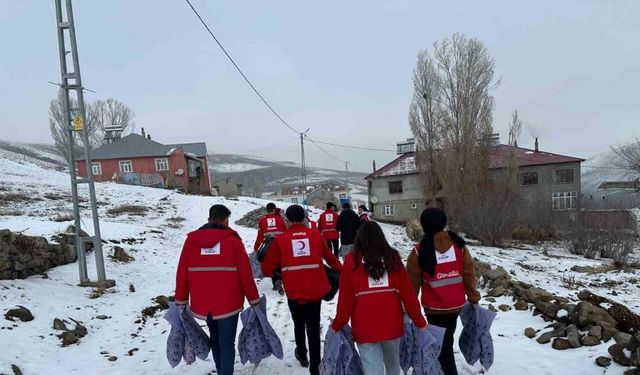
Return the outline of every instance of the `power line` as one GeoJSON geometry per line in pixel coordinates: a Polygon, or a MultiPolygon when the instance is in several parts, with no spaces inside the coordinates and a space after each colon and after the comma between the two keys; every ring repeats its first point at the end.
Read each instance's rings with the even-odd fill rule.
{"type": "Polygon", "coordinates": [[[309,141],[317,148],[325,154],[337,161],[341,163],[346,163],[350,165],[355,168],[365,172],[370,172],[367,170],[359,167],[348,161],[343,160],[335,156],[320,146],[318,143],[322,143],[317,141],[316,141],[308,137],[305,138],[309,141]]]}
{"type": "Polygon", "coordinates": [[[315,142],[322,144],[329,145],[337,147],[364,150],[372,151],[391,152],[396,152],[396,150],[389,149],[375,148],[357,146],[340,144],[333,143],[329,142],[319,141],[315,140],[315,142]]]}
{"type": "Polygon", "coordinates": [[[297,130],[286,122],[275,110],[267,101],[256,88],[253,84],[247,77],[234,60],[226,50],[194,7],[189,0],[185,0],[202,24],[214,40],[224,53],[229,60],[254,92],[260,99],[279,120],[283,124],[288,128],[299,135],[301,132],[297,130]]]}
{"type": "Polygon", "coordinates": [[[246,151],[242,151],[238,153],[242,154],[246,154],[258,151],[265,149],[276,147],[293,141],[298,139],[298,136],[295,137],[278,143],[276,143],[271,145],[265,146],[259,148],[253,149],[246,151]]]}

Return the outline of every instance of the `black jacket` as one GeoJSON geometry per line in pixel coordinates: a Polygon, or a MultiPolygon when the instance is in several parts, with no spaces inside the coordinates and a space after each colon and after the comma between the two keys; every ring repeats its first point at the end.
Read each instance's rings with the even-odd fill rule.
{"type": "Polygon", "coordinates": [[[350,209],[344,209],[339,215],[337,222],[336,228],[340,233],[340,237],[342,245],[349,245],[354,243],[357,231],[361,223],[359,217],[356,212],[350,209]]]}

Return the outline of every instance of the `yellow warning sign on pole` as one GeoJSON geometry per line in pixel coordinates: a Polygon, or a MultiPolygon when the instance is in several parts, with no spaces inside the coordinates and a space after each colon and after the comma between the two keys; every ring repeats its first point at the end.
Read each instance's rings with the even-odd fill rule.
{"type": "Polygon", "coordinates": [[[73,122],[73,130],[76,131],[82,131],[84,126],[82,119],[80,116],[75,116],[73,119],[72,124],[73,122]]]}

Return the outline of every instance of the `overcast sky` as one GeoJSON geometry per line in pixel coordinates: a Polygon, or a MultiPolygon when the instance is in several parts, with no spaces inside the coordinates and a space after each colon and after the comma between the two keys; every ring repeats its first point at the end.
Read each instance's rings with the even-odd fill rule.
{"type": "MultiPolygon", "coordinates": [[[[309,134],[316,139],[370,147],[395,148],[395,142],[410,136],[407,117],[412,91],[412,73],[418,51],[456,32],[481,40],[495,59],[496,76],[503,80],[495,92],[494,127],[506,141],[506,129],[511,111],[517,107],[525,126],[519,145],[533,146],[533,136],[539,136],[542,150],[586,158],[640,133],[640,2],[632,0],[603,1],[322,1],[231,1],[193,0],[196,7],[251,80],[290,124],[299,129],[311,128],[309,134]]],[[[74,1],[82,77],[85,86],[97,92],[85,94],[86,101],[114,97],[135,109],[137,128],[144,127],[155,140],[168,143],[205,141],[211,153],[243,153],[281,142],[286,144],[253,152],[266,158],[299,161],[299,147],[295,134],[278,122],[247,86],[208,35],[183,0],[144,0],[74,1]]],[[[58,90],[46,81],[60,81],[54,2],[41,0],[2,0],[0,19],[0,139],[33,142],[50,142],[47,109],[58,90]]],[[[367,170],[374,158],[380,166],[395,156],[391,153],[347,150],[325,146],[334,156],[367,170]]],[[[341,169],[345,167],[308,144],[307,164],[341,169]]]]}

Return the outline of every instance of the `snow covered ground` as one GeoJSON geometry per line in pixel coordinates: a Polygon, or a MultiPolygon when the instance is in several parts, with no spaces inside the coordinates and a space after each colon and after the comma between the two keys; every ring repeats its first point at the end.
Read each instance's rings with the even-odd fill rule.
{"type": "MultiPolygon", "coordinates": [[[[0,313],[17,305],[24,305],[34,313],[35,320],[25,323],[0,320],[0,373],[11,373],[11,364],[17,365],[27,374],[208,374],[215,368],[211,359],[171,369],[165,357],[165,344],[169,327],[161,313],[143,323],[141,312],[157,295],[173,295],[175,269],[185,234],[205,222],[210,205],[221,202],[231,209],[233,222],[267,201],[250,198],[231,200],[215,197],[189,196],[165,190],[103,183],[97,185],[103,237],[106,241],[133,238],[132,245],[121,244],[136,260],[128,264],[116,263],[106,258],[107,276],[116,280],[117,285],[98,298],[90,299],[91,289],[76,286],[78,279],[77,264],[71,264],[50,270],[47,278],[37,276],[22,280],[0,280],[0,313]],[[81,320],[90,332],[76,345],[62,348],[51,323],[56,318],[81,320]],[[139,204],[150,208],[145,216],[109,216],[106,209],[122,204],[139,204]],[[175,217],[184,217],[184,221],[176,225],[175,217]],[[108,361],[110,356],[117,356],[117,361],[108,361]],[[107,315],[108,319],[96,319],[100,315],[107,315]]],[[[493,374],[533,373],[538,374],[621,374],[623,369],[615,364],[606,370],[596,367],[594,359],[606,353],[606,345],[559,352],[526,338],[522,333],[526,327],[541,329],[547,324],[529,312],[510,311],[498,314],[492,332],[496,349],[495,365],[486,373],[493,374]]],[[[46,198],[58,195],[68,198],[69,180],[67,175],[24,160],[0,156],[0,191],[20,192],[33,199],[1,206],[0,227],[49,238],[67,227],[71,222],[55,222],[50,219],[72,209],[68,200],[46,198]]],[[[471,251],[476,257],[515,272],[514,278],[539,285],[561,295],[572,296],[577,292],[562,286],[562,276],[574,265],[597,265],[603,262],[572,257],[555,248],[550,248],[547,257],[540,249],[504,250],[472,246],[471,251]]],[[[293,357],[293,329],[285,298],[272,292],[270,279],[259,281],[259,290],[267,296],[269,320],[281,337],[285,354],[284,360],[269,358],[257,367],[236,364],[237,374],[306,374],[293,357]]],[[[596,293],[606,294],[615,289],[619,295],[611,297],[636,307],[640,299],[640,289],[631,280],[640,278],[638,272],[586,276],[578,273],[577,278],[596,293]],[[611,284],[603,285],[607,280],[624,281],[626,289],[611,284]]],[[[390,243],[406,256],[412,247],[402,227],[382,224],[390,243]]],[[[235,227],[248,249],[252,247],[256,234],[254,229],[235,227]]],[[[324,331],[335,311],[335,302],[323,304],[322,317],[324,331]]],[[[479,366],[471,367],[458,355],[459,373],[464,374],[483,374],[479,366]]],[[[88,257],[91,278],[95,278],[95,262],[92,253],[88,257]]],[[[104,246],[105,256],[112,252],[114,244],[110,242],[104,246]]],[[[494,305],[514,303],[508,298],[502,297],[494,305]]],[[[91,233],[91,221],[87,215],[82,221],[91,233]]]]}

